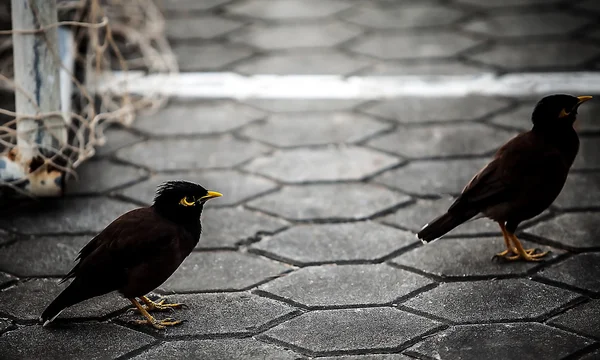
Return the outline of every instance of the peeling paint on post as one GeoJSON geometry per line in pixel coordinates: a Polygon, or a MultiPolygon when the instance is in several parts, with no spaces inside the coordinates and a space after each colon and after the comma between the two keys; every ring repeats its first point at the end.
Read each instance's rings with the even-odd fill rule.
{"type": "Polygon", "coordinates": [[[57,22],[56,0],[11,0],[12,10],[13,40],[15,82],[25,93],[15,90],[16,111],[19,115],[17,126],[17,146],[6,156],[1,159],[5,165],[0,171],[0,180],[11,181],[24,177],[23,182],[25,191],[37,196],[58,196],[62,194],[62,180],[65,175],[41,159],[51,157],[62,150],[67,141],[66,123],[63,116],[44,116],[42,120],[26,117],[61,111],[60,69],[57,27],[51,27],[36,33],[19,33],[18,30],[36,30],[57,22]]]}

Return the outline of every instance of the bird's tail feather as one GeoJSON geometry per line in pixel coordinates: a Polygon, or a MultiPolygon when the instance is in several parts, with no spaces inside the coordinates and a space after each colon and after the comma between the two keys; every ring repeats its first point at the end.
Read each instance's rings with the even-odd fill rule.
{"type": "Polygon", "coordinates": [[[427,224],[420,230],[417,236],[423,243],[428,243],[437,240],[458,226],[477,215],[477,212],[457,214],[451,213],[446,213],[427,224]]]}
{"type": "Polygon", "coordinates": [[[66,289],[61,292],[58,296],[44,311],[40,317],[40,321],[43,322],[43,326],[45,326],[49,323],[53,321],[64,309],[81,301],[83,301],[86,297],[82,292],[78,291],[77,287],[73,281],[66,289]]]}

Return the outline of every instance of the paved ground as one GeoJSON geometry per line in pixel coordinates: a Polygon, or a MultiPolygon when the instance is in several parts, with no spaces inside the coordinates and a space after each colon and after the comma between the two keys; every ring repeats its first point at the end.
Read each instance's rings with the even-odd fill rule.
{"type": "MultiPolygon", "coordinates": [[[[115,129],[98,157],[81,168],[81,182],[72,184],[67,199],[50,202],[35,213],[17,213],[0,219],[0,339],[0,359],[176,359],[289,359],[317,357],[335,359],[599,359],[600,351],[600,102],[584,104],[580,112],[581,151],[564,191],[550,210],[522,227],[521,237],[530,245],[552,250],[552,258],[539,264],[490,262],[491,255],[504,248],[497,226],[481,220],[459,228],[448,239],[423,247],[413,233],[449,205],[451,198],[500,144],[527,126],[533,99],[471,98],[460,99],[394,99],[374,102],[340,101],[174,101],[159,114],[139,119],[132,129],[115,129]],[[197,250],[157,292],[190,307],[170,315],[187,321],[184,325],[161,332],[129,324],[128,302],[112,294],[71,308],[49,329],[35,324],[41,311],[62,288],[55,281],[69,270],[78,250],[96,233],[122,212],[151,201],[155,186],[166,179],[195,180],[226,195],[210,204],[203,215],[204,234],[197,250]]],[[[597,1],[501,0],[408,1],[308,0],[186,0],[167,3],[168,31],[184,71],[237,71],[241,73],[312,74],[445,74],[518,71],[591,70],[600,66],[600,8],[597,1]]]]}

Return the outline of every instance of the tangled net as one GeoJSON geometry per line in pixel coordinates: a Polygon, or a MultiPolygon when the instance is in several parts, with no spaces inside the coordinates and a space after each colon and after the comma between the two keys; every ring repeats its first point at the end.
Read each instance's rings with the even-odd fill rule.
{"type": "MultiPolygon", "coordinates": [[[[58,23],[44,24],[33,0],[23,0],[33,13],[36,29],[15,29],[10,24],[9,0],[0,5],[0,199],[22,194],[32,197],[62,195],[67,179],[76,176],[75,168],[95,154],[95,148],[105,143],[104,129],[110,124],[130,125],[141,110],[155,110],[164,104],[166,99],[160,96],[136,96],[122,92],[117,94],[105,89],[99,91],[101,82],[117,78],[128,81],[128,70],[141,70],[147,73],[160,72],[174,73],[178,71],[176,60],[164,35],[165,24],[163,16],[152,0],[57,0],[58,23]],[[72,47],[74,56],[72,67],[61,62],[56,44],[48,47],[60,69],[63,84],[71,84],[73,94],[67,94],[70,109],[40,110],[39,95],[28,92],[14,80],[13,33],[35,37],[51,45],[50,39],[58,28],[69,29],[73,37],[72,47]],[[35,113],[24,114],[15,112],[15,99],[19,96],[35,108],[35,113]]],[[[61,108],[65,102],[64,97],[61,101],[61,108]]]]}

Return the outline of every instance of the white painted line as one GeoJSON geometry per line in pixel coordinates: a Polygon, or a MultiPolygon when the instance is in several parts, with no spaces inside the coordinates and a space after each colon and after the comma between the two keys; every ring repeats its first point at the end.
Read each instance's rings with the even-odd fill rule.
{"type": "Polygon", "coordinates": [[[244,76],[233,73],[189,73],[140,75],[136,73],[129,76],[130,80],[124,89],[119,74],[100,84],[100,90],[111,90],[119,94],[125,89],[130,92],[142,95],[162,95],[186,98],[229,98],[240,99],[257,98],[280,99],[377,99],[407,96],[432,97],[460,97],[474,95],[520,97],[525,96],[541,96],[551,93],[569,93],[579,95],[600,94],[600,72],[566,72],[564,73],[516,73],[499,76],[489,73],[473,75],[447,76],[357,76],[346,77],[331,75],[262,75],[244,76]]]}

